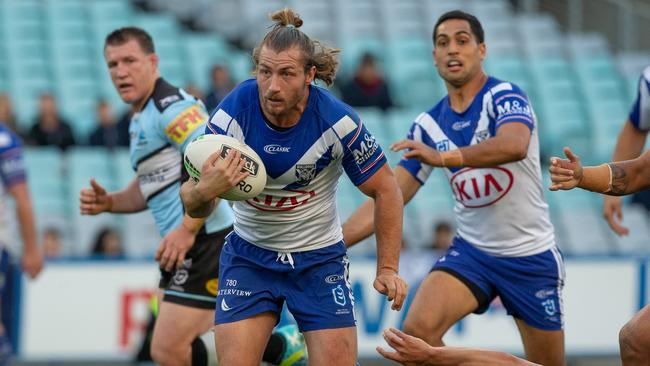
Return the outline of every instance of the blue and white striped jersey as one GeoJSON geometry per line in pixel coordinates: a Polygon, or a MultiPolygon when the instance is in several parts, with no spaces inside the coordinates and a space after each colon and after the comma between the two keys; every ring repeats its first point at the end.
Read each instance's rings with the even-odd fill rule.
{"type": "Polygon", "coordinates": [[[25,166],[22,149],[22,143],[19,137],[12,131],[0,122],[0,197],[0,235],[0,244],[5,245],[12,240],[7,214],[6,200],[5,196],[8,190],[12,185],[25,182],[26,178],[25,166]]]}
{"type": "Polygon", "coordinates": [[[234,230],[243,239],[266,249],[291,252],[317,249],[334,244],[342,240],[342,232],[336,206],[336,190],[339,177],[344,171],[355,185],[360,185],[376,172],[386,161],[383,151],[352,109],[320,87],[310,86],[308,103],[298,124],[282,132],[269,126],[261,110],[257,82],[252,79],[243,82],[225,98],[212,115],[206,129],[206,133],[229,135],[248,145],[261,157],[267,172],[267,185],[260,195],[250,200],[234,202],[235,221],[234,230]]]}
{"type": "MultiPolygon", "coordinates": [[[[134,114],[129,125],[130,143],[130,155],[132,167],[136,171],[140,188],[153,215],[161,236],[165,236],[170,231],[181,224],[184,214],[184,210],[180,197],[181,176],[183,167],[182,154],[188,143],[202,134],[208,115],[202,102],[184,91],[169,84],[162,79],[157,79],[154,91],[142,110],[134,114]]],[[[205,224],[205,232],[210,233],[222,230],[232,225],[233,215],[226,201],[221,201],[220,205],[208,218],[205,224]]]]}
{"type": "Polygon", "coordinates": [[[647,66],[640,77],[638,85],[637,97],[630,113],[629,118],[630,122],[638,129],[644,131],[650,130],[650,66],[647,66]]]}
{"type": "MultiPolygon", "coordinates": [[[[532,255],[548,250],[554,246],[554,235],[542,189],[539,156],[539,146],[535,114],[526,96],[516,85],[490,77],[464,113],[457,113],[451,109],[448,96],[439,102],[434,108],[418,116],[409,133],[407,138],[422,142],[442,152],[477,144],[494,136],[501,125],[514,122],[523,123],[531,129],[531,135],[527,157],[523,160],[486,168],[443,168],[447,176],[455,198],[455,210],[459,235],[468,242],[493,255],[513,257],[532,255]]],[[[404,159],[399,163],[412,174],[423,185],[433,168],[414,159],[404,159]]]]}

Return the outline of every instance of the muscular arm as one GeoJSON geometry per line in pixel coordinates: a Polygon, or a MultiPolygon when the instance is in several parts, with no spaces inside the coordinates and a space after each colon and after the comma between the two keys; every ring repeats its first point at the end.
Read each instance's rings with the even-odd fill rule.
{"type": "Polygon", "coordinates": [[[398,270],[399,255],[402,231],[403,203],[402,196],[396,183],[391,168],[386,164],[365,182],[358,187],[365,194],[374,200],[374,212],[372,216],[377,225],[375,226],[377,241],[377,266],[378,270],[387,269],[394,270],[396,274],[398,270]]]}
{"type": "Polygon", "coordinates": [[[408,149],[404,154],[404,158],[415,158],[426,164],[435,167],[488,167],[521,160],[527,156],[528,146],[530,139],[530,129],[523,123],[510,122],[504,125],[497,130],[496,136],[476,144],[449,151],[440,152],[421,142],[407,139],[395,143],[390,147],[395,151],[408,149]]]}
{"type": "Polygon", "coordinates": [[[503,352],[454,347],[441,347],[435,348],[435,354],[430,357],[424,364],[441,365],[479,366],[532,366],[536,364],[527,361],[503,352]]]}
{"type": "MultiPolygon", "coordinates": [[[[344,241],[348,247],[357,243],[373,234],[375,230],[375,204],[374,200],[370,199],[363,203],[347,220],[343,225],[343,231],[344,241]]],[[[404,205],[408,203],[420,188],[420,184],[407,170],[398,165],[394,170],[395,177],[401,192],[404,205]]]]}
{"type": "Polygon", "coordinates": [[[612,172],[611,181],[611,190],[605,194],[618,196],[633,193],[650,187],[650,149],[638,158],[626,161],[609,163],[612,172]]]}
{"type": "Polygon", "coordinates": [[[495,136],[477,144],[460,148],[463,158],[463,165],[471,167],[488,167],[520,160],[526,158],[531,134],[529,127],[522,123],[507,123],[498,129],[495,136]]]}
{"type": "Polygon", "coordinates": [[[108,193],[108,196],[111,202],[110,211],[108,212],[117,213],[133,213],[145,210],[147,207],[146,201],[140,189],[137,176],[129,183],[127,187],[122,190],[108,193]]]}

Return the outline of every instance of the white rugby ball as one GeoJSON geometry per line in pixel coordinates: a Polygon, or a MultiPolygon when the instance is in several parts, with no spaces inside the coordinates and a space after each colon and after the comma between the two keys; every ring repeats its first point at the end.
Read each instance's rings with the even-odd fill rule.
{"type": "Polygon", "coordinates": [[[194,179],[198,181],[201,175],[201,168],[208,157],[214,153],[219,152],[221,159],[224,159],[233,148],[241,152],[241,158],[245,160],[245,164],[243,169],[251,173],[244,180],[234,187],[220,196],[220,198],[233,201],[252,199],[261,193],[265,186],[267,177],[265,167],[259,155],[251,148],[247,145],[230,136],[213,134],[209,134],[200,136],[188,144],[185,150],[184,157],[184,165],[190,176],[194,179]]]}

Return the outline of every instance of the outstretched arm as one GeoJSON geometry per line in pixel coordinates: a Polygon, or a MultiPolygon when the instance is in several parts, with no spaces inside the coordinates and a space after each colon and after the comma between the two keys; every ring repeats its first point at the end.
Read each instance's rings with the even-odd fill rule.
{"type": "Polygon", "coordinates": [[[564,151],[568,159],[563,159],[552,156],[550,169],[552,184],[550,190],[568,190],[576,187],[595,192],[603,193],[609,195],[618,196],[633,193],[641,190],[650,187],[650,151],[647,151],[638,158],[620,162],[614,162],[594,167],[582,167],[579,157],[573,154],[569,148],[565,148],[564,151]]]}
{"type": "Polygon", "coordinates": [[[406,334],[394,328],[390,328],[383,331],[383,336],[386,341],[396,352],[387,351],[380,347],[377,347],[377,351],[385,358],[398,362],[404,365],[432,366],[443,365],[476,366],[534,366],[537,365],[506,353],[500,352],[468,348],[450,347],[433,347],[429,345],[421,339],[406,334]]]}
{"type": "Polygon", "coordinates": [[[423,143],[411,140],[401,140],[390,147],[395,151],[410,149],[404,154],[404,158],[416,158],[422,162],[435,167],[488,167],[521,160],[526,157],[531,134],[530,128],[522,123],[508,123],[498,128],[495,136],[477,144],[460,148],[455,150],[439,152],[423,143]]]}

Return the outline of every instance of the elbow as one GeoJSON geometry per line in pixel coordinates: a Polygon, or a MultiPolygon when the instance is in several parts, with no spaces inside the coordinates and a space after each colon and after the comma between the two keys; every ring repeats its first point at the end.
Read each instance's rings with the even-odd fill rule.
{"type": "Polygon", "coordinates": [[[522,160],[526,158],[528,153],[528,144],[520,143],[513,143],[508,146],[504,146],[504,153],[507,157],[507,162],[511,162],[518,161],[522,160]]]}

